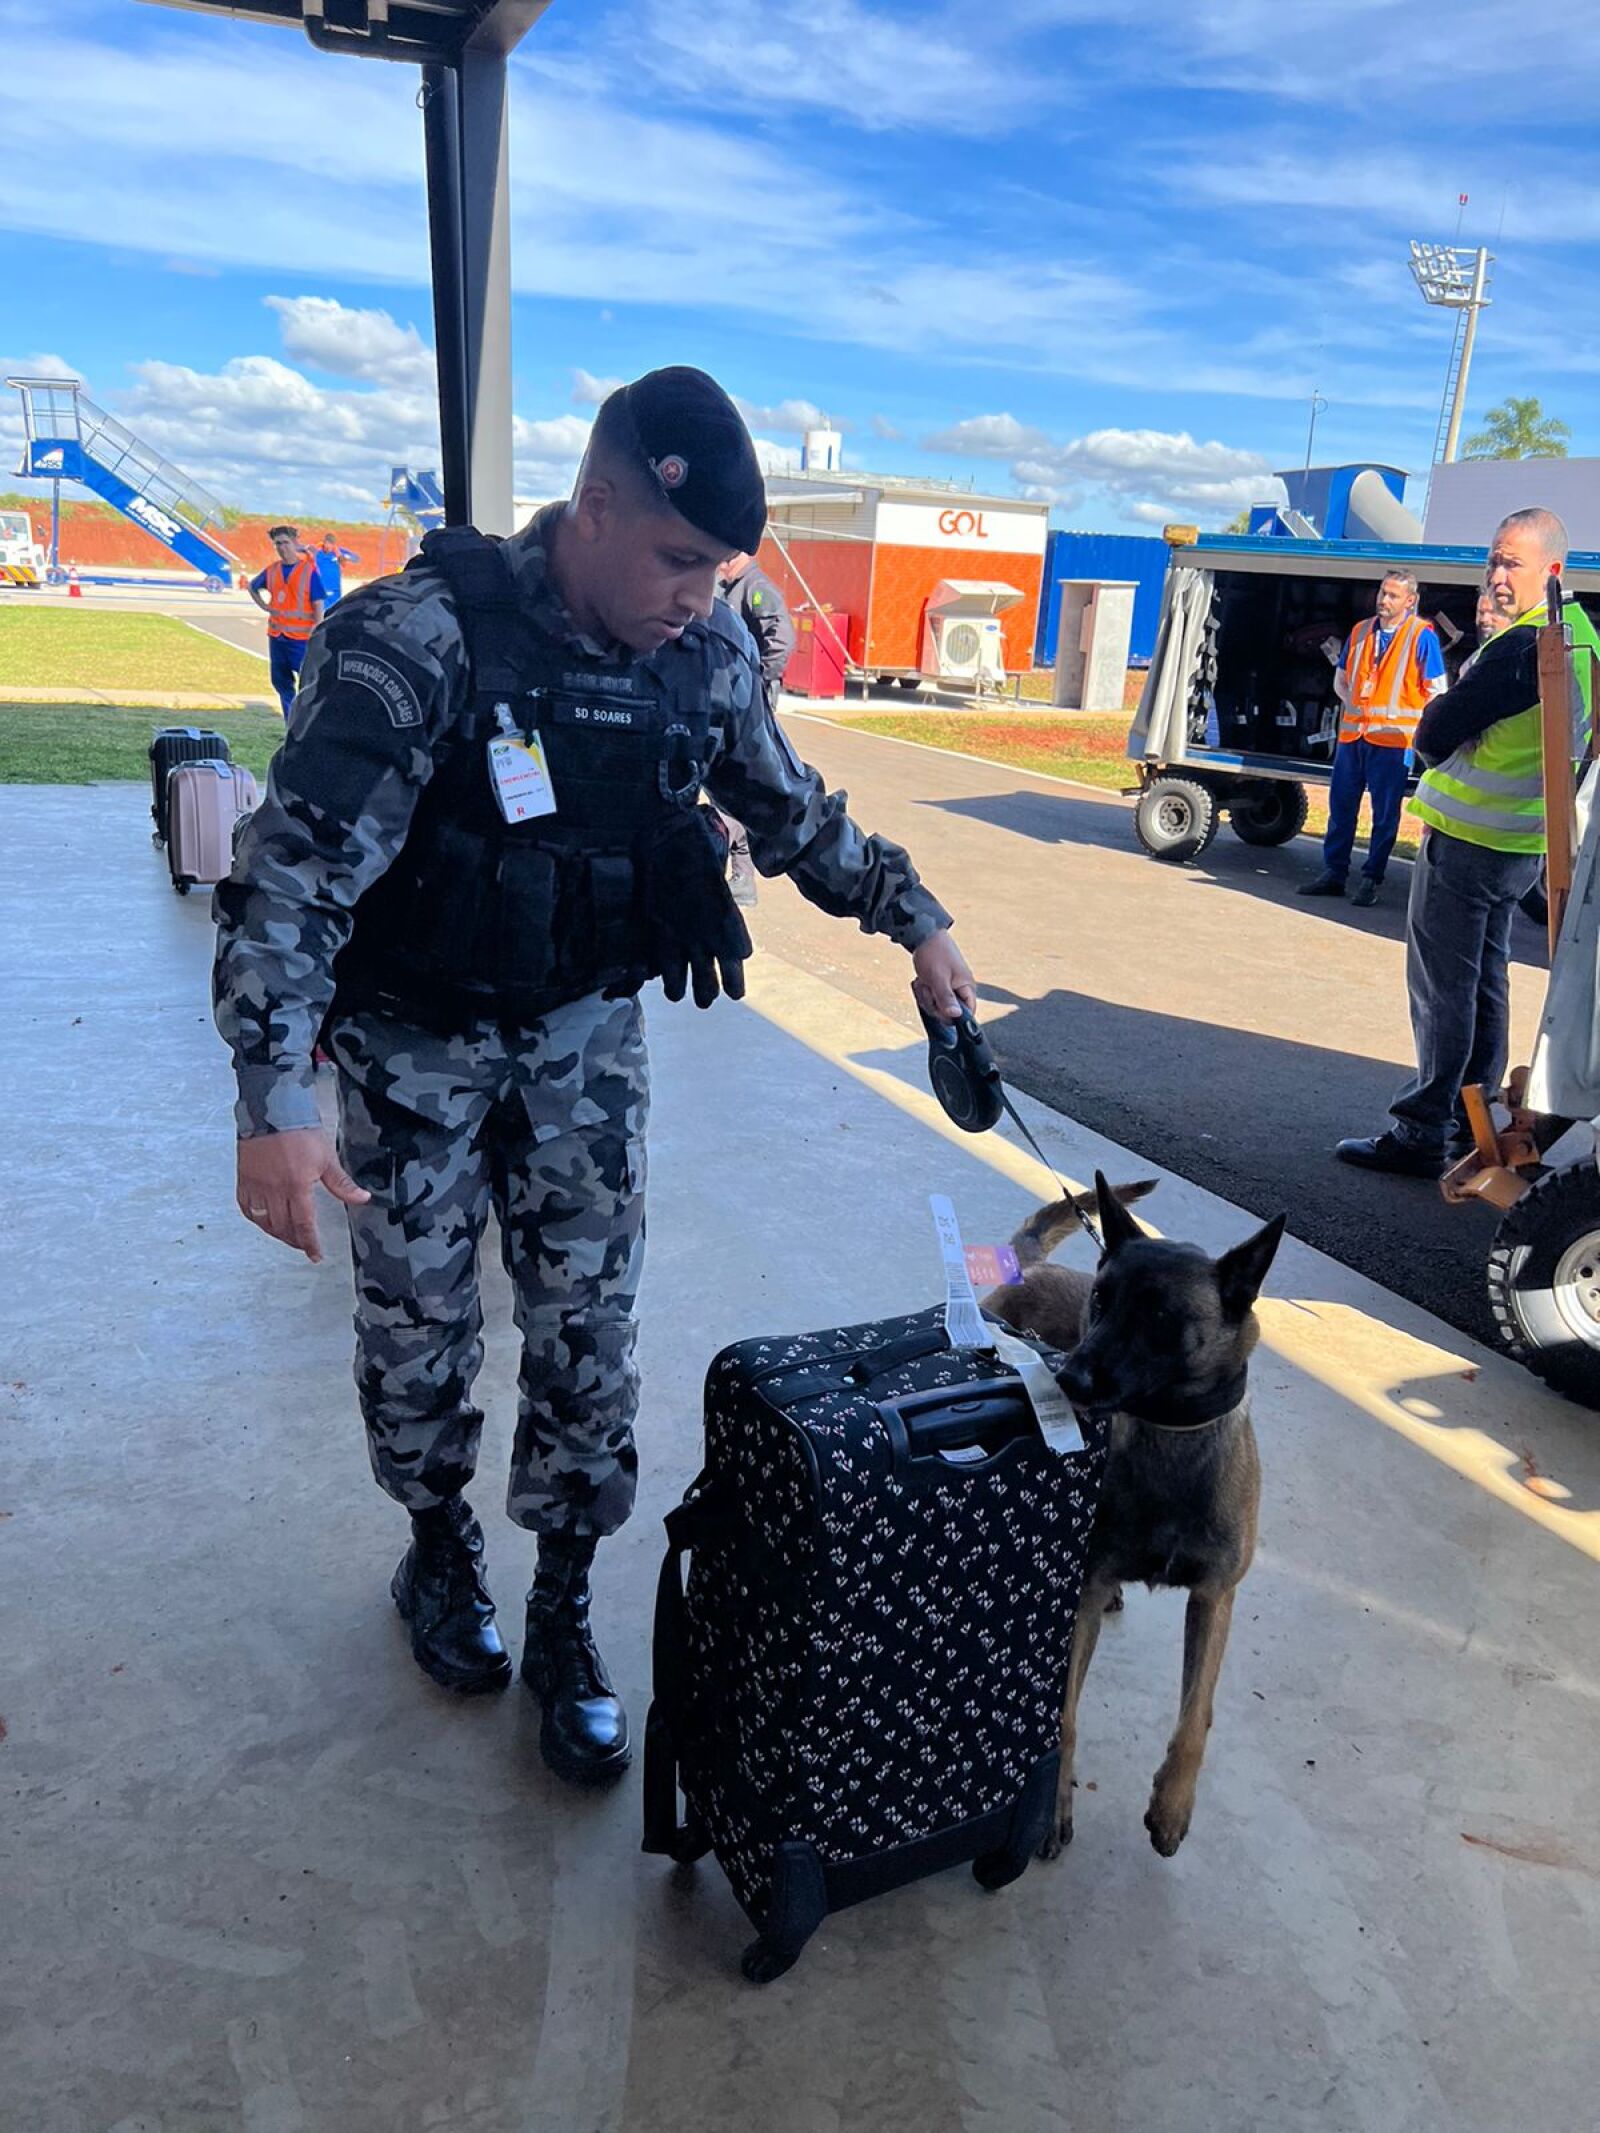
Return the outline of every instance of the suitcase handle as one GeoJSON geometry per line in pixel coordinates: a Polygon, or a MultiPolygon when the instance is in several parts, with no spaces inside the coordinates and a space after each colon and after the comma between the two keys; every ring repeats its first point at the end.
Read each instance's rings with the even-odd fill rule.
{"type": "Polygon", "coordinates": [[[1017,1443],[1037,1436],[1037,1424],[1024,1385],[1015,1378],[977,1381],[965,1387],[937,1388],[878,1403],[889,1437],[894,1468],[903,1477],[927,1478],[941,1472],[964,1473],[987,1472],[1007,1457],[1017,1443]]]}

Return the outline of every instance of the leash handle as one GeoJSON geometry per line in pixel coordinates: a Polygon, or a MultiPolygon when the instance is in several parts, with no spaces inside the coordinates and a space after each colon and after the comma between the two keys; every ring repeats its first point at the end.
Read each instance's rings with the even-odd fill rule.
{"type": "MultiPolygon", "coordinates": [[[[971,1011],[964,1008],[954,1022],[945,1022],[925,1011],[918,1001],[918,1011],[929,1039],[931,1081],[935,1095],[952,1121],[966,1131],[985,1131],[997,1123],[1001,1111],[1009,1117],[1029,1148],[1054,1180],[1062,1197],[1077,1202],[1017,1110],[1003,1082],[987,1037],[971,1011]]],[[[1097,1223],[1079,1207],[1078,1218],[1103,1256],[1106,1248],[1097,1223]]]]}

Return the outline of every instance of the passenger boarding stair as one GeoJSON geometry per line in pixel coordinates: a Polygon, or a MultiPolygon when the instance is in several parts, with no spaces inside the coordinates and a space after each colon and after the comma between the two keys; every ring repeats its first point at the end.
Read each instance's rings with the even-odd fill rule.
{"type": "Polygon", "coordinates": [[[18,474],[39,479],[76,481],[115,507],[218,589],[232,585],[241,565],[220,538],[225,512],[220,502],[89,399],[81,384],[75,379],[10,377],[4,382],[21,394],[25,441],[18,474]]]}

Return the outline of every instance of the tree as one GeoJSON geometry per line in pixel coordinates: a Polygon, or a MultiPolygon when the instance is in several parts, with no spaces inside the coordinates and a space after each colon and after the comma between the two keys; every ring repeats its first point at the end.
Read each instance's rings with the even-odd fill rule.
{"type": "Polygon", "coordinates": [[[1250,508],[1247,506],[1239,511],[1223,528],[1224,533],[1236,535],[1246,534],[1249,530],[1250,508]]]}
{"type": "Polygon", "coordinates": [[[1538,397],[1509,397],[1501,404],[1488,411],[1485,430],[1467,440],[1465,456],[1476,459],[1566,458],[1570,428],[1558,419],[1544,417],[1538,397]]]}

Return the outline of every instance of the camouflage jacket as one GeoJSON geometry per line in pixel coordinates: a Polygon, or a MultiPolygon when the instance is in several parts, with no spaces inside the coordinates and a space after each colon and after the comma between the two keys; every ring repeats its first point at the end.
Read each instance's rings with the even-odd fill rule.
{"type": "MultiPolygon", "coordinates": [[[[425,568],[377,580],[344,599],[313,635],[284,743],[271,767],[264,799],[244,833],[232,877],[216,891],[217,948],[213,985],[216,1024],[233,1054],[240,1094],[235,1114],[242,1137],[317,1125],[312,1050],[334,992],[333,962],[351,933],[353,906],[401,851],[439,742],[467,706],[470,678],[464,639],[442,578],[425,568]]],[[[901,848],[855,826],[842,793],[828,793],[818,773],[800,761],[765,704],[755,650],[742,626],[723,609],[716,628],[695,623],[684,638],[701,652],[712,711],[706,790],[747,828],[753,858],[764,873],[788,872],[808,900],[912,949],[951,921],[901,848]]],[[[633,655],[583,638],[565,611],[547,570],[546,545],[561,505],[552,505],[505,545],[527,616],[544,634],[620,664],[633,655]]]]}

